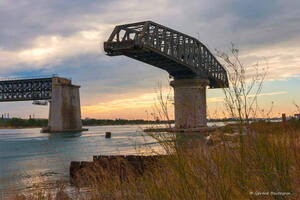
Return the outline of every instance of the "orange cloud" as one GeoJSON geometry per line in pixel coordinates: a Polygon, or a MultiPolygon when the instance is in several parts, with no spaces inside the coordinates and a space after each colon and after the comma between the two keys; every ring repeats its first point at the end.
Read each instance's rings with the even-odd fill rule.
{"type": "MultiPolygon", "coordinates": [[[[158,93],[152,92],[125,98],[103,102],[97,104],[85,106],[82,106],[82,112],[84,117],[101,118],[116,118],[139,119],[153,119],[150,113],[154,113],[158,114],[160,107],[157,98],[158,93]],[[155,104],[158,105],[155,109],[155,104]]],[[[218,97],[213,97],[207,98],[208,105],[208,109],[212,111],[217,109],[219,113],[214,113],[212,117],[224,117],[223,109],[225,111],[223,103],[224,99],[223,95],[218,97]],[[218,103],[218,105],[215,104],[218,103]]],[[[288,93],[284,91],[275,92],[262,93],[257,96],[263,97],[286,94],[288,93]]],[[[169,101],[169,106],[170,118],[174,118],[173,106],[172,101],[169,101]]],[[[163,98],[166,100],[169,89],[164,87],[163,92],[163,98]]],[[[283,108],[279,107],[273,112],[276,114],[279,114],[275,112],[282,112],[283,108]]],[[[173,99],[173,93],[171,93],[170,98],[173,99]]],[[[253,97],[253,95],[249,95],[249,98],[253,97]]]]}

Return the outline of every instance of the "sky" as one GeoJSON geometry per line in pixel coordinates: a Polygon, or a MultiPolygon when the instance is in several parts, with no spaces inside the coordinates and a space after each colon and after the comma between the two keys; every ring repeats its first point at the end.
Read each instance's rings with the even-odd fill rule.
{"type": "MultiPolygon", "coordinates": [[[[273,103],[272,116],[278,116],[282,113],[292,114],[298,112],[293,103],[300,104],[300,14],[300,0],[189,0],[96,0],[92,1],[80,0],[69,1],[65,0],[0,0],[0,78],[15,77],[48,76],[54,74],[72,79],[73,83],[80,85],[82,118],[110,118],[145,119],[150,118],[156,99],[158,85],[162,85],[165,95],[169,90],[168,82],[169,78],[168,73],[160,69],[123,56],[113,57],[106,56],[103,47],[103,42],[107,40],[114,27],[119,24],[150,20],[164,25],[197,38],[213,52],[216,49],[227,52],[232,42],[240,51],[241,60],[247,67],[257,62],[268,67],[268,73],[259,100],[262,109],[268,110],[273,103]]],[[[32,105],[32,102],[9,102],[0,104],[0,114],[9,112],[11,116],[25,118],[33,114],[37,117],[44,118],[48,116],[49,107],[32,105]]],[[[219,89],[207,89],[208,112],[211,117],[217,117],[221,115],[223,108],[223,92],[219,89]]]]}

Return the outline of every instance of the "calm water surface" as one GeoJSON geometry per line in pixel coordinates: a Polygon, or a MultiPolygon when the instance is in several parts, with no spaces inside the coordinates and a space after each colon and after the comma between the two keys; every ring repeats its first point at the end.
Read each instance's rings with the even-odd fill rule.
{"type": "Polygon", "coordinates": [[[132,154],[150,149],[147,147],[159,149],[159,145],[152,138],[145,135],[141,130],[148,126],[142,125],[125,125],[121,126],[101,126],[87,127],[89,131],[81,133],[62,133],[52,134],[40,133],[40,128],[26,129],[0,129],[0,198],[8,192],[29,188],[36,184],[55,182],[57,180],[68,180],[68,175],[69,165],[71,161],[91,161],[93,155],[101,155],[132,154]],[[106,131],[112,132],[112,139],[105,139],[104,135],[106,131]]]}

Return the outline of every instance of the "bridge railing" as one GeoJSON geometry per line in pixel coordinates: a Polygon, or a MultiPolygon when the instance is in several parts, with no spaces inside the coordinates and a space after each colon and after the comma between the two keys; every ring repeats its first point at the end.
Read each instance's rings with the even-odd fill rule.
{"type": "Polygon", "coordinates": [[[209,51],[207,47],[198,40],[192,37],[156,23],[149,21],[145,22],[142,22],[117,26],[115,28],[108,41],[110,42],[114,42],[114,49],[118,49],[147,48],[169,57],[171,59],[175,60],[180,63],[187,66],[200,76],[205,76],[215,83],[211,85],[218,87],[228,87],[228,80],[226,71],[213,54],[209,51]]]}

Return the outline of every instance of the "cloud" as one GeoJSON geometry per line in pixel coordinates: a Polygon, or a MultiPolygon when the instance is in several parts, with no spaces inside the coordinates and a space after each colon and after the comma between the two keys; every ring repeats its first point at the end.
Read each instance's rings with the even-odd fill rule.
{"type": "MultiPolygon", "coordinates": [[[[32,41],[32,46],[14,51],[0,50],[0,58],[2,58],[0,64],[0,68],[2,69],[2,73],[8,70],[12,71],[12,66],[14,70],[18,70],[25,65],[29,68],[36,68],[45,67],[45,65],[56,66],[61,62],[66,59],[80,55],[94,54],[101,51],[98,44],[99,40],[102,36],[101,31],[99,30],[84,30],[86,31],[81,31],[67,37],[63,37],[58,35],[46,36],[41,36],[32,41]]],[[[109,27],[103,27],[102,30],[109,29],[109,27]]]]}
{"type": "Polygon", "coordinates": [[[17,0],[13,3],[8,0],[4,0],[0,2],[0,24],[1,28],[0,37],[0,43],[3,48],[14,50],[25,47],[30,45],[32,41],[41,36],[47,36],[58,35],[67,37],[77,32],[93,29],[98,29],[105,25],[114,25],[120,23],[125,23],[143,20],[148,20],[154,16],[158,19],[170,15],[176,14],[176,10],[168,8],[169,1],[162,1],[158,0],[148,1],[130,0],[132,1],[109,0],[95,1],[74,0],[71,2],[63,0],[54,0],[50,1],[46,0],[35,1],[27,0],[17,0]],[[168,9],[169,13],[164,11],[168,9]]]}
{"type": "MultiPolygon", "coordinates": [[[[135,93],[137,94],[131,94],[127,96],[124,96],[120,99],[114,99],[103,101],[99,103],[91,105],[87,105],[82,107],[83,115],[87,116],[87,115],[95,117],[101,117],[105,116],[107,117],[111,117],[115,116],[116,111],[120,117],[134,118],[137,112],[141,112],[145,115],[144,111],[146,110],[149,112],[159,112],[155,109],[153,110],[155,104],[160,104],[157,98],[159,94],[157,90],[155,91],[141,94],[135,93]],[[135,110],[135,113],[127,112],[126,114],[126,110],[135,110]]],[[[257,95],[259,97],[265,97],[279,95],[287,94],[289,92],[283,91],[279,91],[275,92],[271,92],[261,93],[257,95]]],[[[212,103],[224,102],[224,96],[220,96],[216,97],[208,97],[207,100],[209,106],[214,104],[212,103]]],[[[166,99],[169,94],[171,99],[173,99],[173,90],[165,86],[162,90],[163,98],[166,99]]],[[[174,114],[171,109],[170,112],[171,118],[174,114]]],[[[250,98],[254,97],[255,95],[254,94],[247,96],[250,98]]],[[[168,102],[171,106],[172,101],[168,102]]]]}
{"type": "MultiPolygon", "coordinates": [[[[192,0],[187,3],[180,1],[160,0],[140,2],[136,0],[129,1],[115,1],[88,2],[81,0],[75,0],[71,4],[66,1],[48,1],[44,0],[35,2],[25,0],[13,5],[7,0],[1,2],[0,11],[0,24],[3,28],[0,33],[0,44],[1,48],[0,55],[2,61],[0,66],[5,72],[6,68],[16,71],[22,69],[38,69],[42,67],[57,67],[62,60],[86,54],[103,53],[102,44],[109,35],[116,24],[147,20],[154,20],[194,36],[198,33],[201,40],[214,50],[215,47],[224,49],[231,42],[235,42],[243,50],[255,52],[258,47],[268,49],[270,45],[278,44],[278,41],[295,41],[294,38],[299,35],[300,29],[298,25],[299,18],[295,9],[298,4],[292,1],[274,1],[262,2],[257,0],[242,3],[235,0],[218,1],[214,0],[208,3],[204,1],[192,0]]],[[[260,57],[260,53],[255,54],[260,57]]]]}
{"type": "MultiPolygon", "coordinates": [[[[127,95],[129,96],[124,96],[120,99],[114,99],[103,101],[99,103],[91,105],[82,106],[82,111],[84,116],[89,116],[99,118],[106,118],[104,117],[113,118],[117,112],[118,116],[122,118],[127,118],[134,119],[139,118],[136,116],[140,116],[140,118],[145,118],[146,114],[149,114],[153,112],[157,113],[160,108],[159,105],[158,94],[158,90],[154,89],[153,88],[153,92],[149,92],[142,94],[139,93],[127,95]],[[158,104],[158,107],[154,106],[158,104]]],[[[163,98],[166,100],[170,91],[173,91],[168,88],[162,88],[163,98]]],[[[170,107],[170,116],[172,117],[174,115],[170,107]]],[[[168,103],[172,106],[172,101],[168,103]]]]}
{"type": "Polygon", "coordinates": [[[267,68],[267,75],[266,80],[279,80],[286,79],[294,77],[299,77],[300,73],[300,49],[297,47],[300,42],[300,38],[297,39],[283,42],[279,42],[276,44],[260,47],[255,48],[241,52],[242,54],[241,60],[248,66],[255,65],[258,61],[260,66],[261,67],[267,68]]]}
{"type": "MultiPolygon", "coordinates": [[[[288,94],[288,92],[284,91],[279,91],[281,92],[277,92],[263,93],[257,95],[258,96],[270,96],[277,95],[288,94]]],[[[255,95],[249,95],[249,97],[254,97],[255,95]]]]}
{"type": "MultiPolygon", "coordinates": [[[[257,95],[259,97],[270,96],[279,95],[286,94],[289,92],[283,91],[278,91],[280,92],[275,92],[261,93],[257,95]]],[[[221,96],[217,97],[212,97],[207,99],[207,102],[210,103],[220,102],[224,102],[224,96],[221,96]]],[[[255,94],[250,94],[249,93],[248,98],[252,98],[256,96],[255,94]]]]}
{"type": "MultiPolygon", "coordinates": [[[[82,104],[93,113],[97,107],[108,107],[108,102],[112,102],[112,108],[128,104],[120,102],[122,98],[138,102],[144,100],[147,95],[155,86],[158,81],[167,79],[167,73],[161,70],[143,63],[124,57],[111,57],[105,56],[102,45],[112,31],[115,25],[139,21],[152,20],[198,38],[212,50],[216,48],[226,50],[230,42],[234,42],[241,50],[242,60],[247,66],[259,61],[267,61],[269,66],[268,80],[286,79],[299,76],[300,72],[300,52],[297,45],[300,41],[299,10],[300,2],[291,0],[260,1],[216,0],[192,0],[188,1],[176,0],[159,0],[145,1],[133,0],[129,1],[113,0],[93,1],[75,0],[71,2],[63,0],[42,0],[38,1],[22,0],[17,0],[13,2],[9,0],[1,0],[0,5],[0,62],[1,76],[19,75],[24,76],[54,74],[72,78],[74,83],[82,85],[81,92],[82,104]]],[[[207,100],[210,102],[219,102],[221,90],[216,96],[207,100]]]]}

